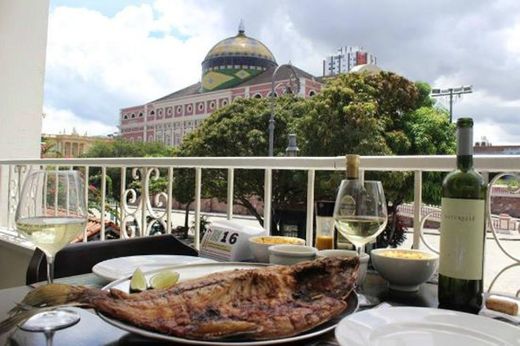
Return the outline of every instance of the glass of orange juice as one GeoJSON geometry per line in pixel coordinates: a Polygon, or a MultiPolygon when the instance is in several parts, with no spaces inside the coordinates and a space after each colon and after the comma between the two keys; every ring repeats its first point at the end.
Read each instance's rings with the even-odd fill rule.
{"type": "Polygon", "coordinates": [[[316,236],[315,247],[319,250],[332,249],[334,242],[334,222],[333,218],[334,202],[332,201],[318,201],[315,206],[316,214],[316,236]]]}

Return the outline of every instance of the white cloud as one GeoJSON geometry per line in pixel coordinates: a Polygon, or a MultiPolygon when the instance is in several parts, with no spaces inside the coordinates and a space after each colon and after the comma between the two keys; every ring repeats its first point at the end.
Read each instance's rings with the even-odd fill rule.
{"type": "MultiPolygon", "coordinates": [[[[94,121],[101,125],[112,128],[118,124],[118,109],[144,103],[189,85],[200,79],[200,64],[208,50],[221,39],[234,35],[240,17],[245,19],[247,34],[264,42],[271,50],[280,64],[291,60],[294,65],[317,75],[321,74],[322,58],[343,45],[361,45],[375,53],[381,66],[400,73],[408,78],[424,80],[437,87],[449,87],[473,83],[475,92],[454,104],[454,117],[471,116],[492,142],[514,141],[520,127],[515,125],[520,114],[519,85],[520,19],[516,2],[505,0],[493,6],[477,1],[473,7],[441,1],[425,12],[422,5],[412,3],[350,6],[343,2],[279,1],[250,2],[195,0],[157,0],[151,4],[128,5],[111,17],[89,8],[85,0],[83,7],[54,6],[50,15],[46,79],[46,107],[59,110],[69,110],[74,117],[94,121]]],[[[81,133],[89,129],[77,128],[81,133]]]]}
{"type": "Polygon", "coordinates": [[[48,134],[71,133],[75,130],[82,135],[86,133],[89,135],[107,135],[118,131],[117,127],[107,125],[98,121],[81,118],[75,115],[72,111],[68,110],[57,109],[50,107],[44,107],[44,111],[45,117],[43,118],[42,129],[42,133],[48,134]]]}
{"type": "Polygon", "coordinates": [[[474,128],[474,141],[481,141],[484,137],[488,140],[494,145],[499,145],[518,144],[518,137],[506,131],[503,126],[495,122],[489,122],[481,122],[475,123],[474,128]]]}
{"type": "Polygon", "coordinates": [[[47,56],[45,105],[61,109],[69,109],[78,117],[97,121],[108,126],[118,125],[119,108],[141,104],[197,82],[200,77],[200,64],[207,51],[219,40],[234,33],[226,32],[216,24],[223,23],[219,15],[183,1],[158,1],[153,5],[128,6],[112,17],[105,16],[99,12],[85,8],[57,7],[50,13],[47,56]]]}

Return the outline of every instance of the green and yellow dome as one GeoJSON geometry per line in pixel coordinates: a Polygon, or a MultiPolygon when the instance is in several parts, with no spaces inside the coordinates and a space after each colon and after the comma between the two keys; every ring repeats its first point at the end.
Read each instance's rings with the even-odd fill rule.
{"type": "Polygon", "coordinates": [[[270,50],[261,42],[253,38],[247,37],[241,22],[237,36],[227,38],[217,43],[207,54],[202,64],[202,87],[203,91],[211,91],[233,87],[257,75],[271,67],[277,66],[276,60],[270,50]]]}

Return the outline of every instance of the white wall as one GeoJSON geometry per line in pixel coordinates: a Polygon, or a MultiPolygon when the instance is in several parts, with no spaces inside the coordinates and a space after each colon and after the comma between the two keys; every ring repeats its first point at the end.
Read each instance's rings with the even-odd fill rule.
{"type": "MultiPolygon", "coordinates": [[[[43,92],[49,8],[49,0],[0,0],[0,159],[31,158],[39,158],[42,115],[43,109],[43,92]]],[[[6,210],[7,196],[7,167],[0,167],[0,210],[6,210]]],[[[11,263],[2,258],[0,266],[10,266],[12,274],[13,262],[22,263],[26,261],[27,253],[22,251],[21,257],[12,255],[11,263]]],[[[18,273],[13,273],[15,281],[5,277],[1,286],[6,283],[19,283],[25,271],[25,267],[18,273]]],[[[2,213],[0,217],[0,227],[5,226],[7,216],[2,213]]],[[[0,244],[1,253],[6,254],[4,246],[0,244]]],[[[4,268],[0,268],[0,274],[5,275],[4,268]]]]}
{"type": "Polygon", "coordinates": [[[4,159],[13,158],[38,158],[40,151],[39,147],[41,131],[41,120],[43,105],[43,92],[49,4],[49,0],[0,0],[0,158],[4,159]]]}

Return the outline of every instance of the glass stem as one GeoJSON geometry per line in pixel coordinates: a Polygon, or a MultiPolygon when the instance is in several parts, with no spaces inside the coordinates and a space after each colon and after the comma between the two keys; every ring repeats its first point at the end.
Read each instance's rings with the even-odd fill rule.
{"type": "Polygon", "coordinates": [[[46,255],[47,263],[47,281],[49,284],[53,283],[54,275],[54,256],[46,255]]]}
{"type": "Polygon", "coordinates": [[[362,246],[357,246],[356,248],[358,256],[360,256],[364,254],[365,252],[365,245],[360,245],[362,246]]]}
{"type": "Polygon", "coordinates": [[[45,330],[44,332],[46,339],[46,345],[49,346],[53,346],[53,341],[54,331],[52,330],[45,330]]]}

